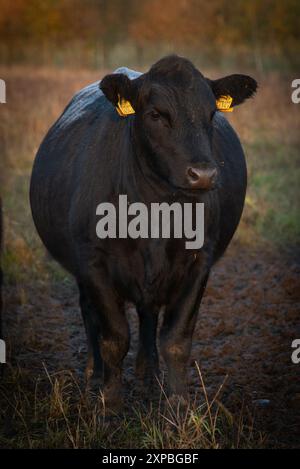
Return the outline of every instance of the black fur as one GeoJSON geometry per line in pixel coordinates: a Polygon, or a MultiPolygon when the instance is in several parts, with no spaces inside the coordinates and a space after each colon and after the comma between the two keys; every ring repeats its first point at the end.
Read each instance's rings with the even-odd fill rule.
{"type": "Polygon", "coordinates": [[[148,73],[128,77],[123,74],[107,75],[100,84],[102,95],[96,85],[77,94],[59,119],[50,130],[40,147],[33,168],[30,193],[32,211],[37,230],[50,253],[75,276],[79,287],[81,308],[89,343],[88,372],[92,371],[94,378],[101,377],[104,381],[104,392],[112,401],[119,399],[122,361],[129,348],[129,333],[125,313],[125,300],[135,304],[140,318],[140,342],[137,360],[137,370],[142,376],[158,374],[158,355],[156,345],[156,329],[158,314],[162,305],[166,307],[160,335],[160,349],[168,368],[168,382],[171,393],[182,394],[186,393],[185,378],[193,331],[201,300],[211,267],[224,252],[236,229],[242,212],[246,188],[246,168],[244,156],[238,137],[223,115],[216,111],[215,93],[230,91],[237,103],[252,95],[247,83],[254,84],[243,76],[209,82],[188,60],[175,56],[160,60],[148,73]],[[96,206],[101,202],[117,201],[118,194],[127,194],[129,202],[201,202],[205,202],[205,244],[199,252],[185,250],[184,239],[98,239],[96,235],[96,206]],[[218,180],[215,190],[191,190],[187,181],[186,170],[189,165],[199,168],[213,167],[218,169],[218,180]],[[115,109],[118,94],[132,102],[137,114],[120,118],[115,109]]]}

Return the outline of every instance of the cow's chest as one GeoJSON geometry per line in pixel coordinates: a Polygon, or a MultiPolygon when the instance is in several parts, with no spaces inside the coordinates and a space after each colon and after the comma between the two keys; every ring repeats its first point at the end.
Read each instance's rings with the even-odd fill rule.
{"type": "Polygon", "coordinates": [[[155,303],[161,305],[166,303],[169,295],[175,290],[179,288],[182,280],[188,272],[192,263],[195,262],[195,254],[191,251],[185,249],[181,240],[143,240],[133,249],[124,249],[124,251],[119,247],[118,254],[110,264],[111,274],[111,278],[115,287],[123,298],[134,303],[155,303]]]}

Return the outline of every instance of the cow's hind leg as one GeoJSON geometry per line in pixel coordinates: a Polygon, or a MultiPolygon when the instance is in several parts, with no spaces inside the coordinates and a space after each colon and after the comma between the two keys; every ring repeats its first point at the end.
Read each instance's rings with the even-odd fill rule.
{"type": "Polygon", "coordinates": [[[80,283],[78,283],[80,298],[79,296],[79,301],[83,320],[86,332],[88,349],[88,358],[85,373],[86,381],[90,383],[100,384],[103,373],[103,363],[100,351],[99,339],[100,331],[100,322],[95,310],[85,290],[84,286],[80,283]]]}
{"type": "Polygon", "coordinates": [[[156,338],[157,332],[157,326],[159,309],[156,307],[148,308],[150,307],[138,307],[137,309],[139,317],[139,345],[136,362],[136,373],[139,378],[143,380],[146,386],[150,389],[157,381],[159,374],[159,363],[156,338]]]}
{"type": "Polygon", "coordinates": [[[119,408],[122,403],[122,396],[121,392],[122,386],[122,366],[123,360],[129,349],[129,329],[127,319],[125,313],[124,302],[121,302],[118,296],[114,290],[107,282],[107,276],[95,273],[85,280],[85,287],[92,302],[100,322],[101,327],[100,338],[100,347],[103,364],[103,391],[106,407],[114,410],[119,408]]]}

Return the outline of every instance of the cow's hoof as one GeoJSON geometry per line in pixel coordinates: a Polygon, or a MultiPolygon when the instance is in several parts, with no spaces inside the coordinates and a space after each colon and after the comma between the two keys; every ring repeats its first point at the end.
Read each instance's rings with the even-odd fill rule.
{"type": "Polygon", "coordinates": [[[151,397],[155,397],[159,392],[160,387],[159,384],[159,369],[152,367],[138,367],[137,365],[135,372],[137,378],[140,384],[141,389],[144,391],[146,398],[151,400],[151,397]]]}
{"type": "Polygon", "coordinates": [[[102,380],[100,377],[92,375],[86,382],[85,389],[85,397],[88,403],[90,404],[94,404],[97,400],[101,396],[103,391],[102,384],[102,380]]]}
{"type": "Polygon", "coordinates": [[[94,381],[93,383],[89,382],[86,388],[85,393],[85,397],[86,401],[90,406],[94,407],[98,414],[106,418],[106,417],[115,416],[119,415],[123,409],[123,400],[121,395],[117,393],[112,393],[102,388],[100,381],[96,384],[94,381]]]}
{"type": "Polygon", "coordinates": [[[96,375],[91,375],[89,379],[86,382],[86,391],[90,391],[98,393],[101,389],[102,384],[102,380],[100,376],[96,375]]]}
{"type": "Polygon", "coordinates": [[[102,401],[103,407],[103,414],[108,416],[117,415],[121,413],[124,407],[124,403],[121,394],[117,393],[113,393],[108,392],[104,389],[102,401]]]}

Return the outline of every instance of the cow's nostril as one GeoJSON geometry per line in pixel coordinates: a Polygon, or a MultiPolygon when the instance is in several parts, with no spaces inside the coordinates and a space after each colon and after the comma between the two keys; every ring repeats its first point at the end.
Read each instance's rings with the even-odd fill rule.
{"type": "Polygon", "coordinates": [[[201,171],[199,169],[191,167],[189,167],[187,171],[187,173],[188,177],[192,179],[192,180],[196,182],[201,176],[201,171]]]}

